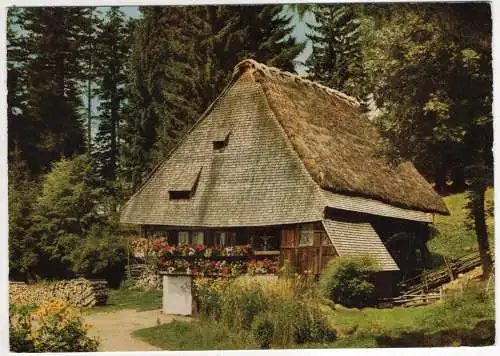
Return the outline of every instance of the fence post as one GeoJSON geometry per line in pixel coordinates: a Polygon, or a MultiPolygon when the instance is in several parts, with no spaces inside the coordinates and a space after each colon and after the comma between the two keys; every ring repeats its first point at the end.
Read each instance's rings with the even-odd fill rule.
{"type": "Polygon", "coordinates": [[[453,269],[452,268],[448,262],[447,258],[443,256],[445,264],[449,275],[450,276],[450,280],[453,281],[454,279],[453,269]]]}

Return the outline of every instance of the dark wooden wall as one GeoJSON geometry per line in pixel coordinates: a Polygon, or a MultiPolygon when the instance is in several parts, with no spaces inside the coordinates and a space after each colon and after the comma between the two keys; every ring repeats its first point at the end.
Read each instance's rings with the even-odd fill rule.
{"type": "Polygon", "coordinates": [[[338,256],[326,233],[321,223],[314,224],[314,236],[312,246],[299,246],[300,225],[283,227],[281,231],[281,266],[287,261],[294,266],[297,273],[303,273],[309,271],[314,274],[319,274],[332,258],[338,256]]]}

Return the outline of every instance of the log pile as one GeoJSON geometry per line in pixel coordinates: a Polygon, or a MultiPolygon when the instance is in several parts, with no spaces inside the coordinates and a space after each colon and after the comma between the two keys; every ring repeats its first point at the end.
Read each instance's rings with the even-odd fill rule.
{"type": "Polygon", "coordinates": [[[145,264],[130,264],[126,270],[126,275],[127,279],[134,281],[138,281],[138,280],[146,269],[147,269],[147,265],[145,264]]]}
{"type": "Polygon", "coordinates": [[[162,290],[162,279],[158,272],[158,270],[152,266],[148,266],[144,268],[138,279],[136,280],[135,287],[140,289],[147,290],[162,290]]]}
{"type": "Polygon", "coordinates": [[[9,298],[10,302],[19,306],[39,306],[47,302],[54,300],[64,300],[70,305],[76,307],[92,307],[98,305],[105,305],[108,297],[107,288],[107,282],[104,280],[90,280],[79,278],[79,279],[60,281],[52,283],[41,283],[29,285],[22,283],[11,282],[9,288],[9,298]]]}

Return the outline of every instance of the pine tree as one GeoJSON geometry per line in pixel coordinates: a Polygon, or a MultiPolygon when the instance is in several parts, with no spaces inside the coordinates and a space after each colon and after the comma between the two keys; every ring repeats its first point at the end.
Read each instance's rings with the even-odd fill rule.
{"type": "Polygon", "coordinates": [[[111,7],[107,13],[99,35],[96,39],[94,65],[98,74],[98,96],[100,100],[99,111],[100,124],[96,139],[95,154],[99,167],[101,177],[110,182],[115,181],[116,176],[119,140],[118,135],[125,97],[125,86],[127,77],[125,68],[129,50],[130,36],[130,28],[123,12],[118,7],[111,7]]]}
{"type": "Polygon", "coordinates": [[[198,55],[195,51],[194,33],[198,30],[197,16],[187,7],[148,7],[140,9],[143,15],[134,31],[131,52],[129,60],[130,76],[127,91],[127,106],[125,110],[123,131],[122,164],[123,175],[134,187],[139,184],[144,176],[161,158],[175,142],[172,138],[178,138],[196,119],[200,112],[197,85],[199,76],[197,71],[198,55]]]}
{"type": "Polygon", "coordinates": [[[27,84],[27,67],[28,52],[26,44],[26,38],[20,33],[21,23],[20,24],[23,9],[13,7],[8,9],[7,24],[7,86],[8,90],[7,97],[8,113],[7,111],[8,129],[9,164],[16,157],[17,160],[25,161],[28,157],[36,151],[35,145],[39,132],[34,122],[30,119],[27,104],[28,97],[27,84]]]}
{"type": "Polygon", "coordinates": [[[311,79],[327,86],[355,96],[364,98],[366,94],[363,89],[364,76],[362,52],[360,33],[360,23],[355,5],[313,5],[312,10],[318,25],[308,24],[308,27],[313,31],[307,35],[313,44],[313,52],[306,62],[311,79]]]}
{"type": "Polygon", "coordinates": [[[24,157],[31,170],[35,172],[45,171],[50,167],[50,163],[62,156],[69,156],[82,151],[84,147],[83,131],[80,112],[81,104],[79,82],[82,77],[82,54],[80,50],[85,23],[85,8],[39,7],[41,8],[26,8],[19,15],[19,22],[23,35],[24,45],[28,55],[26,63],[26,90],[28,97],[25,121],[21,125],[33,126],[38,136],[23,139],[28,148],[21,148],[24,157]]]}

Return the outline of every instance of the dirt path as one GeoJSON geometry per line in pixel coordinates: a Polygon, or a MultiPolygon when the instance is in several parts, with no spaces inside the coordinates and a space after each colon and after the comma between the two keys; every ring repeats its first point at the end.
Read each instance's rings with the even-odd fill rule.
{"type": "Polygon", "coordinates": [[[173,321],[175,319],[182,319],[182,317],[174,317],[161,314],[161,310],[144,311],[140,312],[130,309],[126,309],[113,312],[104,312],[86,315],[85,320],[93,326],[88,333],[93,336],[100,335],[103,339],[99,351],[160,351],[162,350],[147,343],[137,339],[132,336],[132,332],[138,329],[145,328],[173,321]]]}

